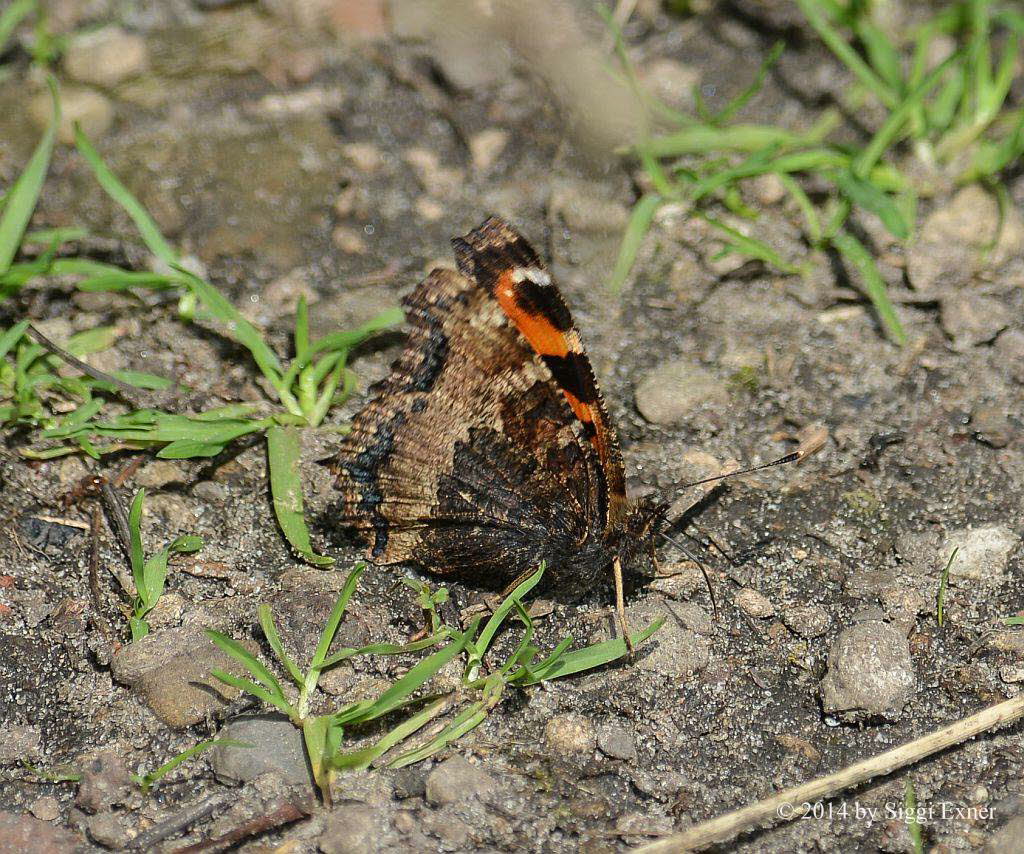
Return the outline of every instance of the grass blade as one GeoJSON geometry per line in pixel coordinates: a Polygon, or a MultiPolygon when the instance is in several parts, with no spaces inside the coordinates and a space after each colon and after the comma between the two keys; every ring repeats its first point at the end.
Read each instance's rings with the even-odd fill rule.
{"type": "Polygon", "coordinates": [[[4,332],[0,337],[0,360],[21,340],[31,322],[26,319],[16,324],[4,332]]]}
{"type": "Polygon", "coordinates": [[[205,634],[222,650],[246,668],[253,676],[259,682],[275,697],[283,701],[285,699],[281,685],[268,668],[254,655],[239,642],[220,632],[212,629],[206,629],[205,634]]]}
{"type": "Polygon", "coordinates": [[[311,662],[311,669],[319,670],[323,668],[329,649],[345,611],[358,583],[360,577],[366,567],[365,563],[361,562],[354,567],[349,574],[337,599],[319,639],[318,644],[311,662]]]}
{"type": "Polygon", "coordinates": [[[365,704],[361,703],[339,714],[340,723],[360,723],[377,718],[395,709],[405,701],[406,697],[425,683],[466,647],[479,624],[478,618],[467,631],[460,634],[447,645],[419,662],[371,703],[365,704]]]}
{"type": "Polygon", "coordinates": [[[6,195],[3,211],[0,215],[0,275],[8,271],[21,243],[25,231],[34,211],[47,173],[61,114],[60,102],[56,82],[52,76],[47,76],[47,83],[54,104],[51,120],[23,171],[6,195]]]}
{"type": "Polygon", "coordinates": [[[214,318],[223,324],[227,335],[241,344],[249,350],[261,371],[270,382],[280,393],[281,365],[277,356],[266,344],[257,329],[237,311],[233,305],[213,286],[181,267],[175,266],[185,283],[214,318]]]}
{"type": "Polygon", "coordinates": [[[178,261],[178,256],[164,238],[155,222],[142,205],[109,168],[102,159],[77,122],[74,129],[75,143],[76,147],[90,166],[97,180],[110,197],[122,207],[134,222],[145,244],[156,257],[170,266],[178,261]]]}
{"type": "Polygon", "coordinates": [[[141,518],[145,495],[145,489],[141,488],[134,497],[129,514],[130,561],[137,592],[141,595],[145,585],[144,572],[144,555],[141,537],[141,518]]]}
{"type": "Polygon", "coordinates": [[[422,710],[413,715],[391,730],[372,746],[361,750],[336,755],[332,761],[332,766],[337,769],[351,769],[358,770],[366,768],[376,759],[415,733],[449,707],[451,701],[446,697],[442,697],[425,706],[422,710]]]}
{"type": "Polygon", "coordinates": [[[293,714],[293,710],[287,701],[283,696],[278,696],[272,693],[262,686],[250,680],[238,677],[223,670],[215,668],[210,671],[215,678],[241,692],[250,694],[268,704],[276,707],[291,718],[293,714]]]}
{"type": "Polygon", "coordinates": [[[492,615],[489,619],[479,637],[475,642],[481,656],[486,653],[494,636],[504,621],[506,617],[515,607],[517,603],[539,583],[543,576],[546,568],[543,563],[536,571],[514,588],[492,615]]]}
{"type": "Polygon", "coordinates": [[[272,650],[297,686],[302,687],[304,680],[303,675],[295,663],[287,654],[284,649],[269,606],[262,604],[258,607],[258,619],[264,634],[272,650]]]}
{"type": "Polygon", "coordinates": [[[655,213],[662,203],[662,198],[656,194],[646,194],[634,206],[621,243],[618,257],[608,287],[617,296],[621,291],[627,277],[634,264],[644,238],[648,232],[655,213]]]}
{"type": "Polygon", "coordinates": [[[747,236],[719,220],[704,214],[697,214],[710,225],[726,235],[729,248],[741,254],[761,261],[772,266],[781,271],[790,274],[797,274],[801,272],[800,268],[785,261],[777,252],[762,241],[747,236]]]}
{"type": "MultiPolygon", "coordinates": [[[[619,659],[627,654],[627,648],[623,638],[615,638],[565,654],[546,667],[537,666],[533,668],[533,677],[516,681],[521,686],[531,685],[543,681],[559,678],[599,667],[619,659]]],[[[661,627],[665,620],[665,616],[660,616],[643,630],[630,636],[635,648],[642,643],[661,627]]],[[[513,678],[519,674],[513,674],[513,678]]]]}
{"type": "Polygon", "coordinates": [[[879,273],[869,252],[857,238],[847,232],[841,231],[831,238],[833,246],[852,264],[859,274],[866,292],[888,337],[900,346],[906,345],[906,335],[887,293],[886,284],[879,273]]]}
{"type": "Polygon", "coordinates": [[[309,531],[304,518],[301,477],[299,473],[300,453],[300,443],[297,427],[273,425],[267,429],[267,446],[271,492],[274,511],[280,527],[291,547],[306,561],[316,566],[326,566],[334,564],[333,558],[316,554],[312,548],[309,531]]]}
{"type": "Polygon", "coordinates": [[[853,203],[878,216],[889,232],[899,240],[907,240],[911,232],[911,225],[905,218],[893,198],[869,181],[861,179],[850,170],[837,172],[834,178],[839,189],[853,203]]]}

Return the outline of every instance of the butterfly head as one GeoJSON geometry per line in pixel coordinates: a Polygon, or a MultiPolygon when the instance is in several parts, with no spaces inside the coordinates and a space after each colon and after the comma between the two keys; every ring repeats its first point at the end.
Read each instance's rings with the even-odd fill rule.
{"type": "Polygon", "coordinates": [[[667,503],[653,501],[645,497],[628,504],[623,518],[613,532],[614,541],[613,547],[624,565],[630,564],[642,554],[651,553],[653,540],[664,523],[669,506],[667,503]]]}

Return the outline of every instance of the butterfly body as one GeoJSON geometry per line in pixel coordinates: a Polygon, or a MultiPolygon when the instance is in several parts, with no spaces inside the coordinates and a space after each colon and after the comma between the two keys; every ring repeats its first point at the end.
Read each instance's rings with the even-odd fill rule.
{"type": "Polygon", "coordinates": [[[435,270],[403,301],[411,334],[390,375],[371,389],[372,400],[355,416],[351,430],[332,465],[342,497],[339,522],[357,529],[368,543],[368,557],[379,564],[414,562],[435,573],[493,589],[506,587],[543,561],[554,584],[588,588],[614,564],[628,563],[650,548],[664,514],[664,505],[627,501],[618,441],[567,305],[537,255],[522,236],[501,219],[493,218],[454,243],[459,271],[435,270]]]}

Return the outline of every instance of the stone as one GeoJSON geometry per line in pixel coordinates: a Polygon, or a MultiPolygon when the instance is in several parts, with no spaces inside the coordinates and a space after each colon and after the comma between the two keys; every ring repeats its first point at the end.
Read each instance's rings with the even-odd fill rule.
{"type": "Polygon", "coordinates": [[[973,528],[966,528],[953,531],[947,535],[939,553],[947,559],[954,549],[958,550],[949,573],[949,585],[997,584],[1005,580],[1010,555],[1019,544],[1020,538],[1006,525],[987,525],[973,528]]]}
{"type": "Polygon", "coordinates": [[[385,161],[383,153],[379,147],[372,143],[366,142],[353,142],[341,146],[341,153],[361,172],[367,174],[374,174],[382,167],[385,161]]]}
{"type": "MultiPolygon", "coordinates": [[[[245,671],[236,660],[221,650],[196,627],[180,627],[157,631],[117,651],[111,662],[111,671],[114,678],[138,691],[157,717],[167,725],[176,728],[183,728],[199,722],[238,696],[238,691],[214,678],[209,672],[216,667],[241,676],[245,671]]],[[[252,640],[244,639],[240,643],[256,655],[260,649],[252,640]]]]}
{"type": "Polygon", "coordinates": [[[886,623],[868,620],[844,629],[833,644],[829,654],[828,669],[820,685],[823,708],[827,714],[837,714],[847,721],[876,716],[898,721],[905,704],[913,693],[916,683],[908,642],[905,636],[886,623]]]}
{"type": "Polygon", "coordinates": [[[693,90],[700,84],[701,76],[700,70],[668,57],[659,57],[646,64],[639,72],[640,81],[647,90],[658,99],[675,108],[687,108],[693,106],[693,90]]]}
{"type": "Polygon", "coordinates": [[[437,153],[427,148],[414,147],[405,151],[404,160],[411,167],[424,190],[431,195],[440,198],[448,198],[457,194],[466,179],[462,169],[443,166],[437,153]]]}
{"type": "Polygon", "coordinates": [[[63,828],[53,826],[32,816],[0,811],[0,851],[22,854],[74,854],[82,841],[74,834],[63,828]]]}
{"type": "Polygon", "coordinates": [[[971,418],[971,425],[977,439],[996,449],[1005,447],[1011,442],[1017,432],[1005,409],[1001,407],[992,405],[980,405],[973,410],[971,418]]]}
{"type": "MultiPolygon", "coordinates": [[[[637,667],[675,679],[686,677],[703,670],[710,660],[710,645],[708,639],[695,631],[685,628],[675,620],[669,619],[638,651],[637,667]]],[[[630,626],[644,626],[660,613],[659,609],[647,607],[642,604],[627,608],[627,620],[630,626]]],[[[700,585],[704,583],[701,575],[700,585]]]]}
{"type": "Polygon", "coordinates": [[[130,838],[120,818],[114,812],[106,811],[89,817],[86,822],[86,830],[88,837],[98,844],[109,849],[120,851],[125,848],[130,838]]]}
{"type": "Polygon", "coordinates": [[[973,347],[990,342],[1007,326],[1010,314],[1007,307],[998,298],[974,294],[965,291],[955,293],[942,298],[940,302],[940,321],[945,332],[952,340],[953,349],[959,352],[963,352],[973,347]]]}
{"type": "Polygon", "coordinates": [[[993,360],[1007,371],[1013,380],[1019,384],[1024,384],[1024,330],[1013,328],[1001,333],[995,343],[993,360]]]}
{"type": "Polygon", "coordinates": [[[723,383],[711,373],[687,360],[680,359],[663,363],[647,374],[640,382],[635,393],[636,406],[641,415],[650,423],[666,425],[678,423],[694,409],[705,403],[721,403],[727,401],[727,392],[723,383]]]}
{"type": "Polygon", "coordinates": [[[355,255],[360,255],[365,254],[368,250],[367,245],[360,231],[345,225],[337,225],[332,232],[332,243],[340,250],[346,254],[355,255]]]}
{"type": "Polygon", "coordinates": [[[735,594],[735,600],[737,607],[749,616],[756,618],[769,618],[775,613],[775,607],[770,600],[758,591],[751,588],[743,588],[735,594]]]}
{"type": "Polygon", "coordinates": [[[30,806],[30,812],[37,818],[41,820],[50,822],[54,821],[60,817],[60,806],[56,798],[51,795],[45,795],[36,799],[30,806]]]}
{"type": "MultiPolygon", "coordinates": [[[[78,87],[67,86],[61,89],[61,122],[58,129],[58,139],[63,143],[70,145],[74,144],[74,124],[79,124],[86,135],[94,141],[104,136],[110,128],[114,119],[114,106],[107,97],[96,90],[78,87]]],[[[41,92],[30,100],[28,111],[33,123],[41,129],[48,127],[52,114],[52,101],[48,92],[41,92]]]]}
{"type": "Polygon", "coordinates": [[[487,173],[496,162],[504,151],[509,141],[510,135],[508,131],[501,128],[491,127],[480,131],[474,134],[469,138],[468,143],[474,171],[481,175],[487,173]]]}
{"type": "Polygon", "coordinates": [[[786,626],[801,637],[808,638],[818,637],[825,634],[831,626],[831,617],[823,607],[815,604],[799,605],[786,608],[782,614],[782,619],[786,626]]]}
{"type": "Polygon", "coordinates": [[[980,262],[985,248],[995,235],[999,220],[998,206],[995,199],[980,186],[973,184],[962,189],[946,204],[940,206],[924,220],[917,238],[910,248],[907,260],[907,272],[911,285],[918,291],[937,294],[962,288],[970,282],[980,262]]]}
{"type": "Polygon", "coordinates": [[[230,720],[220,731],[218,738],[229,739],[250,745],[245,747],[219,743],[211,752],[211,763],[217,778],[231,782],[247,782],[269,772],[275,773],[290,785],[314,785],[307,760],[302,733],[285,715],[275,713],[239,716],[230,720]]]}
{"type": "Polygon", "coordinates": [[[633,736],[627,728],[616,725],[608,725],[599,729],[597,737],[597,746],[600,751],[610,758],[630,761],[636,758],[637,752],[633,736]]]}
{"type": "Polygon", "coordinates": [[[26,725],[17,725],[10,723],[4,723],[0,728],[0,763],[9,763],[16,762],[22,759],[33,759],[39,755],[41,743],[41,732],[37,727],[26,725]]]}
{"type": "Polygon", "coordinates": [[[214,481],[206,480],[198,482],[192,489],[192,494],[197,498],[207,503],[215,505],[223,504],[229,498],[227,489],[221,484],[214,481]]]}
{"type": "Polygon", "coordinates": [[[1024,814],[1012,818],[992,834],[983,850],[983,854],[1007,854],[1020,851],[1020,843],[1024,836],[1024,814]]]}
{"type": "Polygon", "coordinates": [[[187,475],[182,465],[176,461],[157,459],[147,464],[139,471],[135,479],[137,484],[148,489],[155,489],[163,487],[171,483],[184,483],[187,479],[187,475]]]}
{"type": "Polygon", "coordinates": [[[380,850],[377,840],[381,833],[378,824],[379,811],[372,806],[356,801],[345,801],[335,805],[325,822],[325,828],[318,841],[319,847],[323,854],[368,854],[380,850]]]}
{"type": "Polygon", "coordinates": [[[122,758],[111,750],[100,750],[82,765],[82,778],[79,784],[75,802],[78,807],[91,814],[109,811],[112,807],[124,804],[131,791],[132,783],[130,775],[122,758]]]}
{"type": "Polygon", "coordinates": [[[63,60],[64,69],[71,78],[79,82],[110,88],[127,79],[140,74],[148,68],[148,49],[143,37],[129,33],[117,26],[107,26],[97,30],[77,34],[70,39],[63,60]]]}
{"type": "Polygon", "coordinates": [[[435,806],[471,801],[492,792],[496,786],[496,781],[490,774],[459,755],[455,755],[446,760],[431,770],[426,779],[425,792],[427,801],[435,806]]]}
{"type": "Polygon", "coordinates": [[[593,725],[586,717],[573,713],[554,716],[548,720],[544,730],[544,736],[547,747],[557,755],[574,754],[587,754],[592,752],[596,745],[596,736],[593,725]]]}
{"type": "Polygon", "coordinates": [[[621,201],[608,197],[608,191],[604,186],[595,182],[578,180],[572,181],[563,179],[554,184],[548,204],[549,216],[557,217],[572,231],[587,233],[608,234],[620,234],[628,222],[629,210],[621,201]]]}

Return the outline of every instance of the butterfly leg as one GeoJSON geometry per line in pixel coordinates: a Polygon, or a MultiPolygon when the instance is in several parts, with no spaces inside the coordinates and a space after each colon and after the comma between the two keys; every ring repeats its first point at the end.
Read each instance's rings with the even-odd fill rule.
{"type": "Polygon", "coordinates": [[[635,650],[629,633],[625,615],[624,594],[621,560],[616,555],[612,564],[615,585],[616,601],[616,609],[619,627],[627,648],[630,660],[635,659],[635,650]]]}

